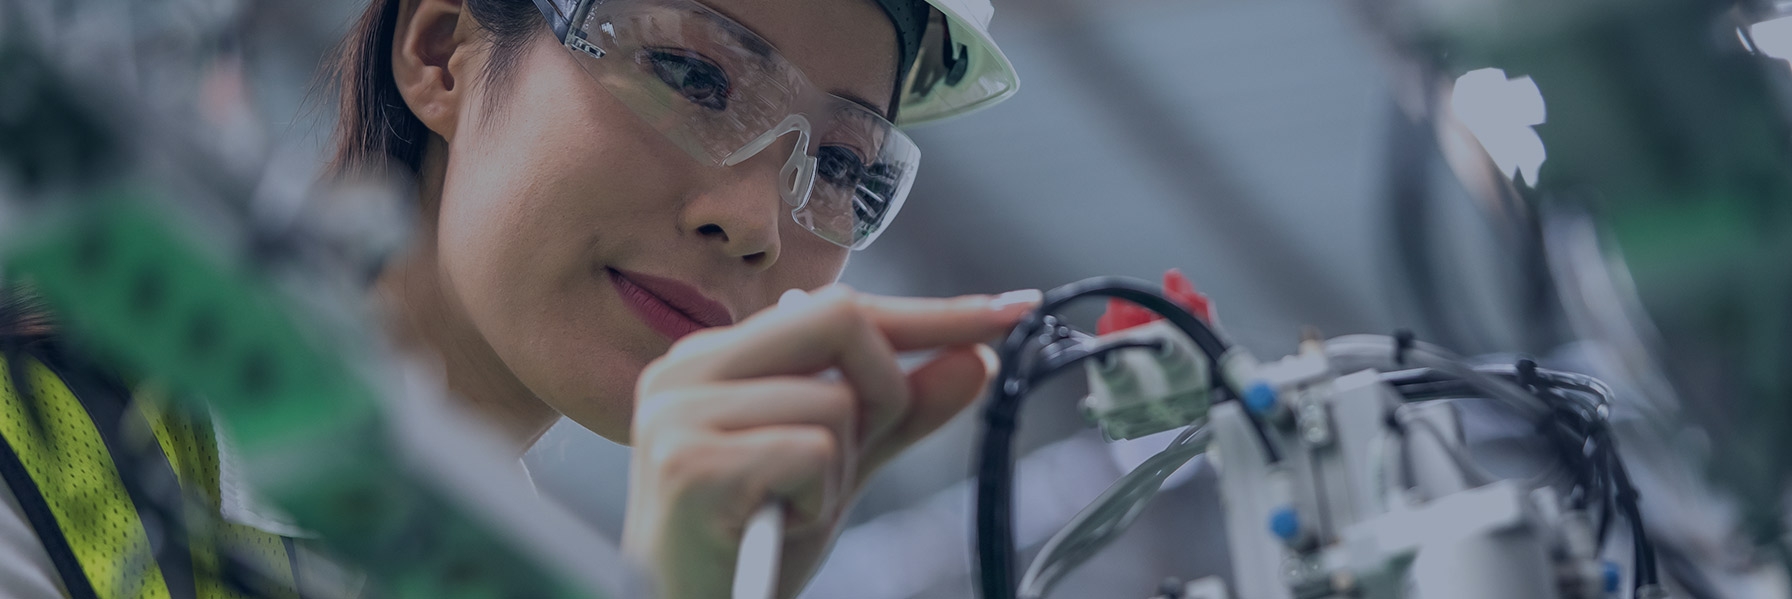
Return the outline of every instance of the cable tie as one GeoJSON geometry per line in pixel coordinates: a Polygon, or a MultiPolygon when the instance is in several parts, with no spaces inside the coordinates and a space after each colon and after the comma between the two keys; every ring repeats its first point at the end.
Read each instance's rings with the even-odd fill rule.
{"type": "Polygon", "coordinates": [[[1393,358],[1396,365],[1404,367],[1406,364],[1406,355],[1415,346],[1415,334],[1409,329],[1396,329],[1394,336],[1395,345],[1394,346],[1393,358]]]}
{"type": "Polygon", "coordinates": [[[1544,387],[1543,383],[1537,371],[1537,363],[1529,358],[1520,358],[1515,364],[1515,373],[1520,384],[1535,392],[1544,387]]]}

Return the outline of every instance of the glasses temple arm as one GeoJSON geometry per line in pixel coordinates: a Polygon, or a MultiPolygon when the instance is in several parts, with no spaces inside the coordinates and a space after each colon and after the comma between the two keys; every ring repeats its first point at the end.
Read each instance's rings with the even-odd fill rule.
{"type": "Polygon", "coordinates": [[[534,0],[535,4],[545,17],[557,41],[564,42],[571,24],[571,17],[556,5],[555,0],[534,0]]]}

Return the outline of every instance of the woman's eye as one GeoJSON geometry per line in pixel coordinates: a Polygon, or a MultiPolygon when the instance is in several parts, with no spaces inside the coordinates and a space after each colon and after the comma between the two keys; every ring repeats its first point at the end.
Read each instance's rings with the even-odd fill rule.
{"type": "Polygon", "coordinates": [[[663,50],[648,50],[645,55],[656,76],[668,86],[691,102],[708,109],[718,111],[726,110],[730,89],[730,84],[726,73],[718,66],[699,57],[663,50]]]}
{"type": "Polygon", "coordinates": [[[830,185],[847,191],[840,197],[849,198],[853,216],[858,223],[868,226],[879,221],[887,210],[896,179],[888,167],[881,165],[866,165],[857,152],[844,146],[823,146],[817,153],[817,178],[830,185]]]}
{"type": "Polygon", "coordinates": [[[867,167],[852,196],[854,200],[854,211],[860,222],[868,224],[880,221],[888,211],[890,198],[894,195],[897,182],[897,177],[894,170],[885,163],[867,167]]]}
{"type": "Polygon", "coordinates": [[[856,152],[844,146],[831,145],[818,148],[816,174],[824,182],[849,189],[858,185],[867,167],[856,152]]]}

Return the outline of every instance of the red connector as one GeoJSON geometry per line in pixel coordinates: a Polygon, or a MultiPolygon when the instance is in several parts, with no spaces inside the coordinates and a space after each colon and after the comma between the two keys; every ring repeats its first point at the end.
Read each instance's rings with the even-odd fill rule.
{"type": "MultiPolygon", "coordinates": [[[[1191,282],[1177,269],[1169,269],[1164,275],[1163,287],[1166,295],[1173,301],[1208,323],[1212,323],[1212,309],[1210,299],[1197,292],[1191,282]]],[[[1110,299],[1105,314],[1097,321],[1097,335],[1104,335],[1162,319],[1156,313],[1126,301],[1117,299],[1110,299]]]]}

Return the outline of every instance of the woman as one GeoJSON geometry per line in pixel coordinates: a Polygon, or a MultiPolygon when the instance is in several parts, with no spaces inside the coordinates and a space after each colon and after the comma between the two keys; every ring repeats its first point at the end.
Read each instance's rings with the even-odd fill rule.
{"type": "MultiPolygon", "coordinates": [[[[343,101],[336,166],[344,173],[396,172],[416,177],[421,227],[411,246],[384,269],[374,288],[396,339],[415,352],[440,358],[450,389],[505,435],[519,456],[561,415],[635,450],[623,547],[669,597],[725,597],[744,521],[762,503],[787,505],[781,595],[794,595],[819,563],[853,494],[876,468],[965,408],[985,385],[995,358],[979,341],[1006,331],[1038,298],[1037,291],[949,299],[875,298],[833,284],[851,251],[871,243],[899,208],[914,175],[918,152],[890,122],[930,120],[988,105],[1014,91],[1013,72],[981,31],[989,12],[965,13],[966,0],[538,0],[374,0],[347,41],[340,69],[343,101]],[[928,363],[906,374],[894,361],[898,351],[936,350],[928,363]]],[[[106,586],[81,552],[53,548],[30,561],[65,588],[106,586]],[[66,567],[70,559],[87,568],[88,582],[66,567]]],[[[196,434],[203,455],[212,438],[196,434]]]]}

